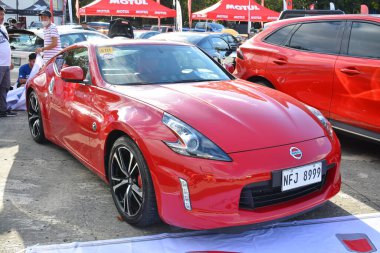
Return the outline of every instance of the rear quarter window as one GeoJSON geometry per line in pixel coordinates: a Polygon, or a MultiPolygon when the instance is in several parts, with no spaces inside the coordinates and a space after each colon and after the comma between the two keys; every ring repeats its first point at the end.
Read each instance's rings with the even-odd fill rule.
{"type": "Polygon", "coordinates": [[[272,44],[278,45],[282,45],[285,41],[285,40],[295,26],[296,25],[290,25],[281,28],[271,34],[264,39],[265,42],[272,44]]]}
{"type": "Polygon", "coordinates": [[[348,49],[348,55],[352,56],[374,58],[380,58],[380,26],[375,24],[362,22],[353,22],[351,32],[348,49]]]}

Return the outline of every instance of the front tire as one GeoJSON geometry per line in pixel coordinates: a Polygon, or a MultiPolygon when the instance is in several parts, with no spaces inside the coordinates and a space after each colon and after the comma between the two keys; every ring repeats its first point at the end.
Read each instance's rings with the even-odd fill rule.
{"type": "Polygon", "coordinates": [[[40,107],[37,95],[34,90],[29,94],[28,101],[28,117],[29,127],[33,140],[37,142],[38,143],[42,143],[46,142],[46,139],[44,133],[40,107]]]}
{"type": "Polygon", "coordinates": [[[130,138],[123,136],[118,139],[114,143],[109,156],[108,173],[111,193],[115,204],[120,215],[127,223],[141,227],[148,226],[158,222],[160,220],[158,214],[154,189],[149,170],[142,154],[137,145],[130,138]]]}

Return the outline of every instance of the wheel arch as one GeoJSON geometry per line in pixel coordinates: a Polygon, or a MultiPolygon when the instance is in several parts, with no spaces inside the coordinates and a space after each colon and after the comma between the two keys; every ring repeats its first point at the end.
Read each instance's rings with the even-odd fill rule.
{"type": "Polygon", "coordinates": [[[109,182],[108,169],[109,155],[111,151],[112,147],[116,140],[122,136],[127,136],[127,137],[132,139],[126,132],[119,130],[112,130],[108,135],[106,141],[105,140],[104,155],[104,172],[107,182],[109,182]]]}
{"type": "Polygon", "coordinates": [[[162,202],[161,197],[161,190],[159,185],[156,180],[154,180],[155,175],[149,165],[152,164],[149,157],[142,151],[146,149],[147,148],[141,146],[142,143],[133,136],[125,131],[118,129],[112,129],[108,134],[105,142],[104,149],[104,171],[106,182],[109,183],[108,166],[109,160],[109,156],[114,143],[121,137],[124,136],[132,140],[137,146],[140,150],[141,154],[143,157],[147,165],[147,167],[152,178],[153,190],[155,195],[158,213],[159,216],[161,217],[162,202]]]}
{"type": "Polygon", "coordinates": [[[253,76],[249,78],[246,80],[254,83],[266,83],[267,86],[271,88],[276,89],[276,88],[271,81],[265,78],[266,77],[258,76],[253,76]]]}

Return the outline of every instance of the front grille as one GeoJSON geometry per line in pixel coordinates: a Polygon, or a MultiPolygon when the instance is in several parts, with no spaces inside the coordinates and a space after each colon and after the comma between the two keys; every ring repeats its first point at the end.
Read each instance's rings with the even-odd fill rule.
{"type": "Polygon", "coordinates": [[[272,173],[272,180],[261,182],[251,184],[244,187],[241,193],[240,197],[239,208],[244,209],[252,210],[258,208],[272,205],[295,199],[321,190],[325,183],[328,173],[328,169],[335,165],[326,166],[326,163],[323,163],[323,167],[322,180],[321,182],[290,190],[286,191],[281,191],[281,182],[279,184],[279,180],[281,181],[281,171],[277,171],[272,173]]]}

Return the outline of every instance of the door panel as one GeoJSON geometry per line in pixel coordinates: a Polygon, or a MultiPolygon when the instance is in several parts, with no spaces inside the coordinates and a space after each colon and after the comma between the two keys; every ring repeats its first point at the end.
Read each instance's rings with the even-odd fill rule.
{"type": "Polygon", "coordinates": [[[344,123],[376,132],[380,132],[380,35],[380,24],[369,23],[365,22],[353,22],[351,31],[347,45],[345,49],[345,55],[339,56],[335,68],[335,78],[332,104],[331,109],[331,118],[344,123]]]}
{"type": "Polygon", "coordinates": [[[91,157],[90,152],[88,147],[89,143],[89,135],[92,130],[91,110],[92,106],[92,87],[90,84],[67,82],[61,79],[60,74],[59,75],[61,68],[72,66],[81,66],[85,74],[88,72],[88,57],[86,48],[79,48],[64,52],[63,58],[63,62],[60,62],[56,68],[56,73],[54,79],[54,83],[50,83],[51,100],[50,117],[52,124],[52,130],[58,141],[83,160],[83,161],[88,163],[91,157]]]}
{"type": "Polygon", "coordinates": [[[266,73],[269,78],[277,89],[286,93],[298,99],[303,102],[319,109],[325,116],[329,116],[329,112],[332,94],[332,90],[334,77],[334,67],[339,49],[343,27],[343,22],[322,22],[301,24],[298,28],[285,44],[287,47],[278,47],[278,51],[272,54],[268,59],[266,73]]]}

